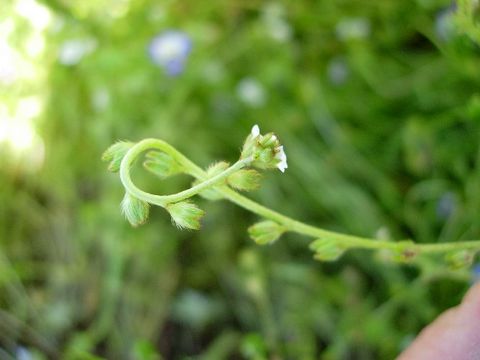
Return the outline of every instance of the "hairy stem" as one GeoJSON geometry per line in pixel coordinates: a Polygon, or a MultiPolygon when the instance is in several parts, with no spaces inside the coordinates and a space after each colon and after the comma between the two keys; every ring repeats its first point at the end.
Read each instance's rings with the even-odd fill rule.
{"type": "Polygon", "coordinates": [[[231,166],[219,174],[209,179],[205,179],[206,175],[201,177],[204,181],[188,189],[172,195],[156,195],[145,192],[136,187],[130,177],[130,168],[137,156],[147,149],[154,148],[165,151],[183,166],[187,172],[194,164],[187,160],[184,156],[164,142],[153,139],[148,139],[140,142],[127,152],[121,163],[120,172],[120,178],[126,190],[132,195],[147,202],[163,207],[170,203],[175,203],[189,198],[225,179],[230,175],[251,163],[251,159],[241,159],[231,166]]]}
{"type": "Polygon", "coordinates": [[[212,187],[226,199],[253,213],[281,224],[289,231],[315,238],[327,238],[336,242],[340,245],[350,248],[377,249],[387,249],[400,252],[407,251],[417,253],[437,253],[462,250],[480,250],[480,240],[447,243],[425,244],[420,244],[407,240],[395,242],[383,241],[376,239],[360,237],[326,230],[306,224],[279,213],[241,195],[230,188],[216,185],[233,173],[250,164],[251,159],[241,159],[221,173],[211,178],[207,178],[207,173],[166,142],[156,139],[146,139],[134,145],[123,158],[120,169],[120,178],[126,190],[132,195],[140,199],[162,207],[168,204],[184,200],[197,194],[208,187],[212,187]],[[165,152],[178,162],[186,173],[202,181],[202,182],[191,188],[172,195],[156,195],[145,192],[136,187],[133,183],[130,176],[130,167],[138,156],[143,152],[150,149],[156,149],[165,152]]]}

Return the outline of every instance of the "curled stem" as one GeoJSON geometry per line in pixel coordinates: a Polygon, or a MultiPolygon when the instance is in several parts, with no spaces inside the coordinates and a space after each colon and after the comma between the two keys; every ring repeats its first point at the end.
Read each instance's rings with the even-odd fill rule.
{"type": "Polygon", "coordinates": [[[120,171],[120,178],[125,188],[129,193],[137,198],[158,206],[164,207],[170,203],[175,203],[189,198],[214,185],[220,181],[251,163],[251,159],[241,159],[231,166],[219,174],[208,179],[205,178],[203,171],[199,168],[202,172],[202,176],[197,178],[203,179],[204,181],[188,189],[175,194],[167,195],[157,195],[145,192],[137,187],[135,185],[131,179],[130,174],[130,167],[138,156],[144,151],[152,148],[164,151],[171,156],[183,166],[187,172],[191,171],[195,165],[175,149],[163,141],[154,139],[147,139],[138,143],[129,150],[121,162],[120,171]]]}
{"type": "Polygon", "coordinates": [[[438,253],[465,250],[480,250],[480,240],[445,243],[421,244],[408,240],[393,242],[339,233],[312,226],[286,216],[264,206],[242,195],[226,186],[217,186],[220,182],[235,172],[251,164],[251,158],[241,159],[227,169],[213,177],[209,178],[206,172],[169,144],[159,139],[145,139],[134,145],[125,155],[120,165],[120,179],[127,192],[136,197],[149,203],[163,207],[170,203],[178,202],[189,198],[199,193],[207,188],[212,187],[226,199],[253,213],[282,225],[288,231],[315,238],[327,238],[346,248],[360,248],[374,250],[385,249],[406,254],[415,254],[438,253]],[[134,185],[130,175],[130,168],[138,156],[143,152],[151,149],[156,149],[167,153],[183,167],[184,172],[196,178],[202,182],[186,190],[170,195],[157,195],[145,192],[134,185]]]}

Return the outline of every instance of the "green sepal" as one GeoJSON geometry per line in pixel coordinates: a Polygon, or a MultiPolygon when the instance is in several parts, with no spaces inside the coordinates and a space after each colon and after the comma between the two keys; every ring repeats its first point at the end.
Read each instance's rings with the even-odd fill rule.
{"type": "Polygon", "coordinates": [[[108,170],[112,172],[118,172],[120,168],[121,162],[124,157],[130,148],[134,145],[132,142],[123,141],[119,141],[112,145],[103,153],[102,157],[102,161],[109,162],[108,170]]]}
{"type": "Polygon", "coordinates": [[[166,153],[158,151],[149,151],[146,155],[146,159],[143,164],[144,168],[152,173],[157,176],[163,179],[182,172],[183,170],[182,166],[171,156],[166,153]]]}
{"type": "Polygon", "coordinates": [[[251,191],[257,189],[260,185],[261,180],[262,176],[258,171],[251,169],[246,170],[245,168],[234,173],[227,178],[227,183],[232,187],[238,190],[247,191],[251,191]]]}
{"type": "Polygon", "coordinates": [[[177,227],[181,229],[191,229],[196,230],[200,229],[200,221],[203,216],[205,212],[192,202],[186,201],[181,201],[181,202],[169,204],[166,206],[166,210],[170,213],[172,220],[177,227]]]}
{"type": "Polygon", "coordinates": [[[286,230],[285,227],[273,221],[269,220],[265,220],[257,223],[249,227],[248,230],[249,235],[257,244],[262,245],[270,244],[277,240],[286,230]]]}
{"type": "Polygon", "coordinates": [[[415,247],[415,243],[412,241],[408,240],[400,242],[398,249],[392,250],[392,254],[391,259],[396,262],[403,263],[409,263],[413,261],[417,256],[419,253],[417,249],[415,247]]]}
{"type": "Polygon", "coordinates": [[[458,270],[470,267],[472,264],[475,256],[475,252],[467,250],[459,250],[450,252],[445,255],[445,259],[452,270],[458,270]]]}
{"type": "Polygon", "coordinates": [[[131,195],[127,192],[122,200],[121,205],[122,212],[126,218],[132,226],[136,227],[146,222],[148,218],[149,212],[149,204],[146,202],[135,197],[131,195]]]}
{"type": "MultiPolygon", "coordinates": [[[[207,179],[211,178],[219,174],[225,170],[229,167],[229,163],[222,161],[215,163],[211,164],[206,170],[207,174],[207,179]]],[[[219,200],[224,197],[219,193],[212,187],[210,187],[200,192],[199,195],[208,200],[213,201],[219,200]]],[[[192,186],[197,185],[205,180],[200,180],[196,179],[192,184],[192,186]]]]}
{"type": "Polygon", "coordinates": [[[340,243],[339,241],[327,238],[323,238],[316,240],[310,244],[310,248],[315,252],[314,257],[316,260],[323,261],[335,261],[339,259],[343,255],[348,248],[340,243]]]}
{"type": "Polygon", "coordinates": [[[260,134],[260,130],[256,124],[252,129],[252,131],[245,140],[240,157],[242,159],[251,158],[251,165],[259,169],[276,169],[281,161],[281,158],[277,157],[280,151],[284,154],[283,149],[277,137],[272,133],[268,133],[264,135],[260,134]],[[258,134],[254,133],[255,127],[258,134]]]}

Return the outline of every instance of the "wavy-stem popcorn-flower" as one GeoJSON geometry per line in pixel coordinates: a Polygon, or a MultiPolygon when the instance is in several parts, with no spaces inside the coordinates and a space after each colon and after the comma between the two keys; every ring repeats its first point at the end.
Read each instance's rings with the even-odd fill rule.
{"type": "Polygon", "coordinates": [[[287,163],[287,158],[283,147],[274,133],[268,133],[264,135],[260,134],[260,129],[258,125],[254,125],[251,130],[250,134],[247,138],[243,147],[241,158],[252,158],[252,166],[262,169],[268,169],[277,168],[283,173],[288,166],[287,163]]]}
{"type": "Polygon", "coordinates": [[[321,261],[333,261],[338,259],[346,252],[355,249],[381,250],[389,260],[400,262],[409,262],[426,255],[443,255],[446,264],[455,269],[470,267],[476,253],[480,250],[480,240],[464,241],[445,243],[416,243],[409,239],[398,241],[389,241],[351,235],[336,232],[309,225],[284,215],[241,195],[238,191],[251,191],[260,187],[261,175],[258,170],[278,169],[283,172],[288,166],[286,154],[276,135],[272,133],[262,135],[258,125],[254,125],[244,143],[239,159],[231,165],[223,161],[215,163],[204,170],[195,164],[172,146],[160,139],[146,139],[136,143],[120,142],[110,147],[102,158],[110,163],[110,169],[114,171],[119,170],[121,182],[125,189],[126,194],[122,204],[122,210],[129,222],[135,226],[143,224],[149,215],[149,205],[154,205],[164,208],[170,215],[173,222],[179,229],[199,230],[204,211],[190,200],[197,194],[208,200],[228,200],[261,217],[261,221],[249,228],[249,235],[258,244],[272,244],[287,232],[295,233],[312,238],[310,248],[314,253],[314,258],[321,261]],[[145,169],[154,173],[162,179],[180,173],[190,175],[195,179],[190,188],[171,195],[159,195],[146,192],[136,186],[131,177],[132,165],[143,152],[147,152],[145,165],[145,169]]]}

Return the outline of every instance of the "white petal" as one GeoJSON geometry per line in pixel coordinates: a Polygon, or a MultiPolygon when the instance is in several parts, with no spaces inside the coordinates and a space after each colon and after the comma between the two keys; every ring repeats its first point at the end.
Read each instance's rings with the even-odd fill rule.
{"type": "Polygon", "coordinates": [[[283,146],[280,146],[276,148],[277,154],[276,152],[275,158],[279,159],[281,161],[277,164],[277,168],[281,171],[283,172],[288,168],[287,159],[286,155],[284,151],[283,146]]]}
{"type": "Polygon", "coordinates": [[[260,130],[258,125],[257,124],[253,126],[251,131],[251,135],[255,138],[259,135],[260,135],[260,130]]]}
{"type": "Polygon", "coordinates": [[[284,151],[283,146],[279,146],[275,148],[276,153],[274,157],[282,161],[286,160],[286,155],[284,151]]]}
{"type": "Polygon", "coordinates": [[[277,168],[283,173],[288,167],[287,163],[285,162],[287,161],[281,161],[278,165],[277,163],[277,168]]]}

